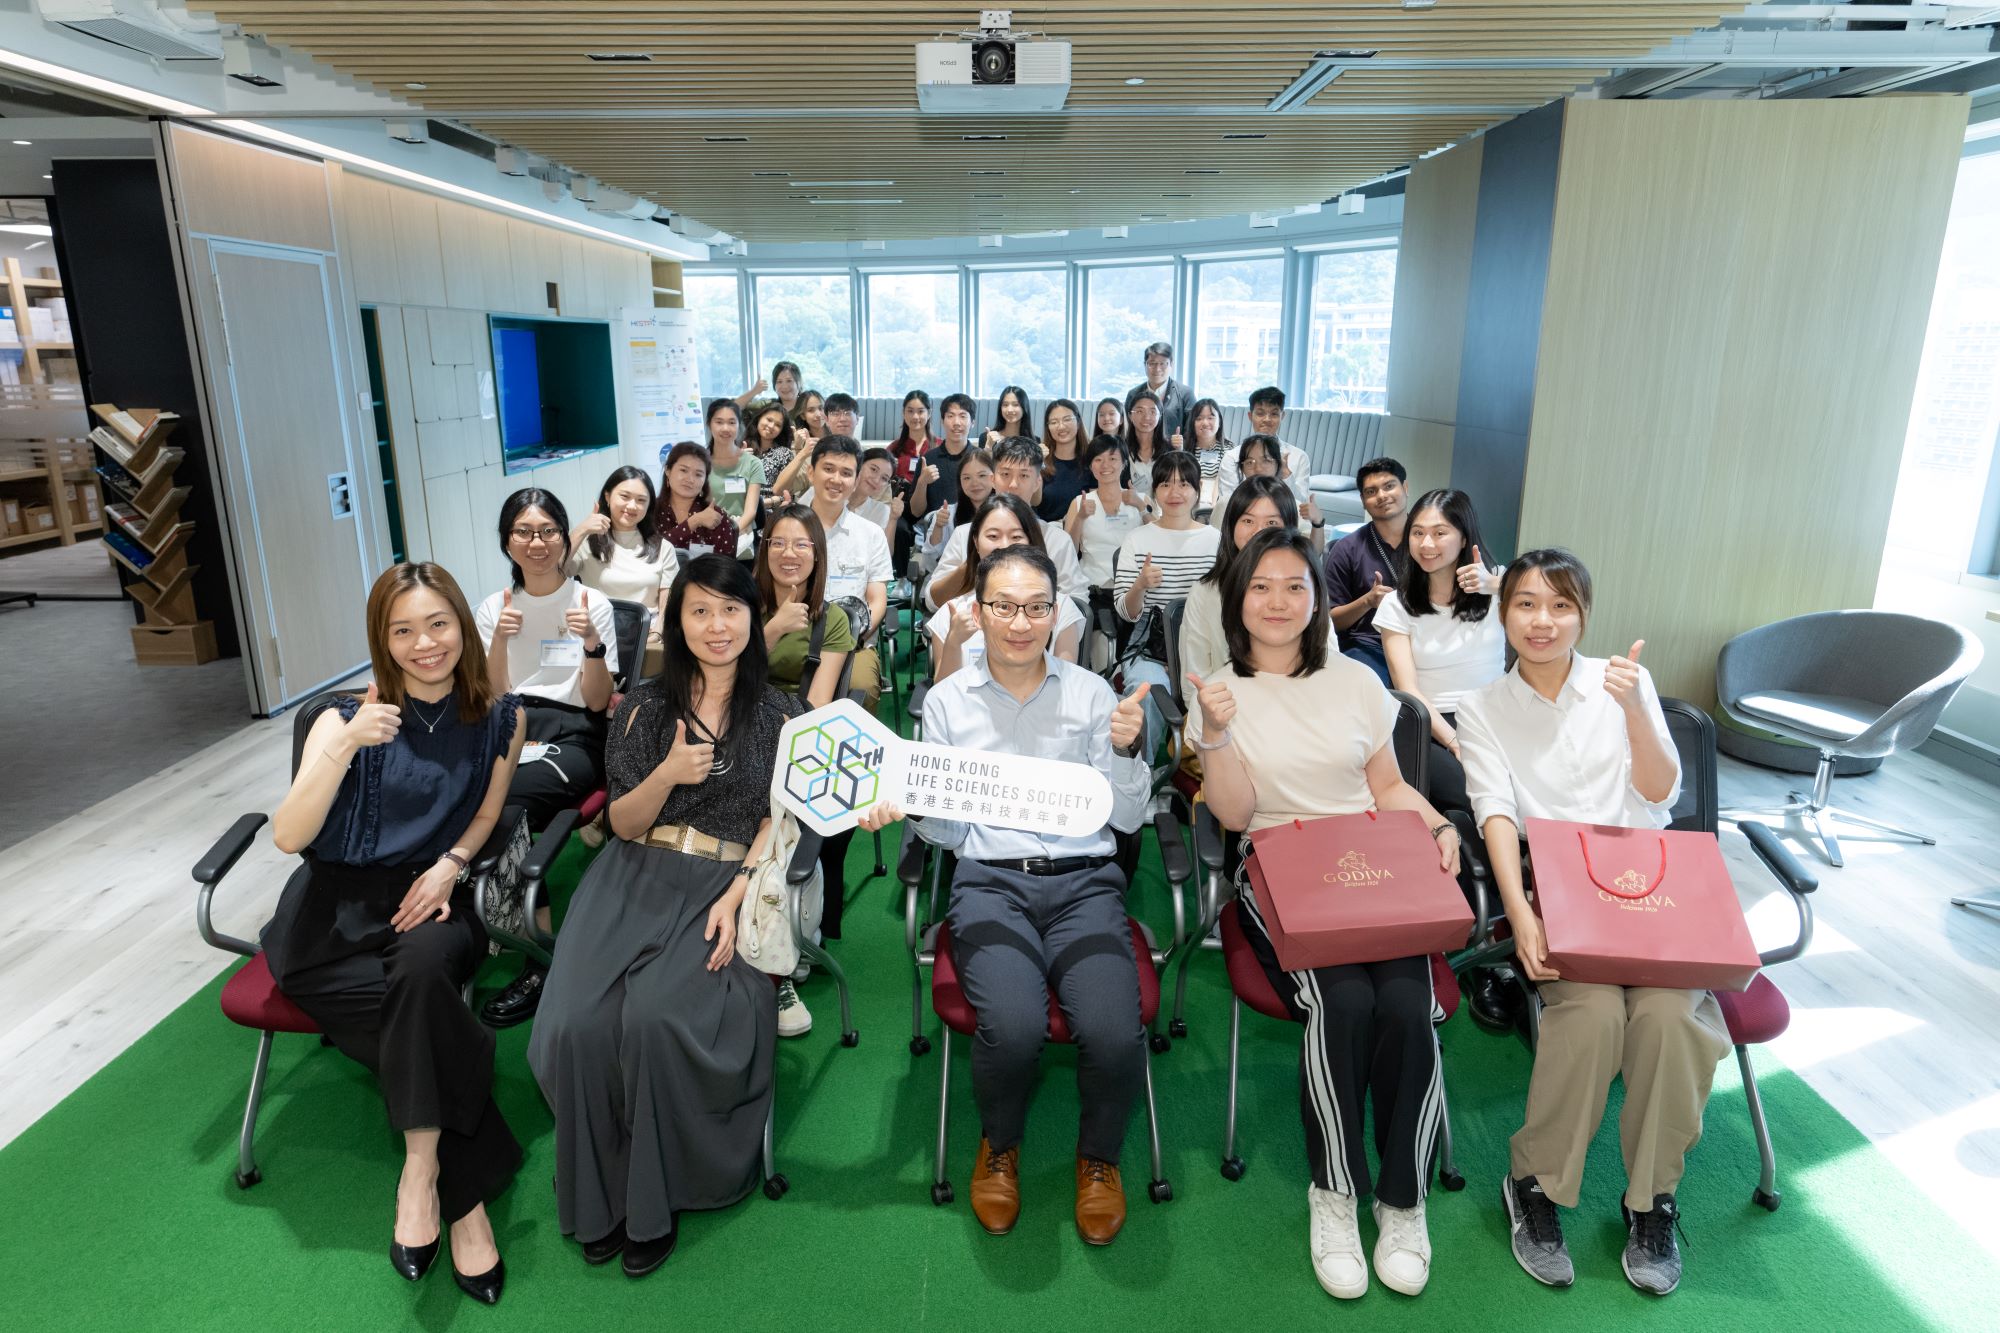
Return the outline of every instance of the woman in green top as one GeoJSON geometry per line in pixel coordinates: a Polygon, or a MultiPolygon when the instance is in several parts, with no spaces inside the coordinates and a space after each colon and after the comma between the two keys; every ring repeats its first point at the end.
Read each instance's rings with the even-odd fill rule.
{"type": "Polygon", "coordinates": [[[818,664],[802,695],[809,708],[818,708],[832,701],[847,660],[856,647],[845,610],[825,598],[827,551],[823,525],[810,507],[794,504],[776,509],[756,563],[756,579],[761,592],[765,641],[770,661],[769,679],[776,688],[788,693],[799,693],[806,662],[812,652],[815,624],[818,628],[818,664]]]}
{"type": "Polygon", "coordinates": [[[709,481],[711,499],[735,522],[739,534],[738,557],[747,557],[751,552],[758,526],[757,514],[765,477],[762,462],[756,455],[741,447],[742,413],[733,400],[719,397],[707,406],[706,421],[712,465],[709,481]]]}

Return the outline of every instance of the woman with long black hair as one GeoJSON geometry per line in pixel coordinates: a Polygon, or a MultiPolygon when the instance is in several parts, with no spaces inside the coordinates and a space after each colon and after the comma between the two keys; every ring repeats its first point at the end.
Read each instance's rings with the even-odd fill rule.
{"type": "Polygon", "coordinates": [[[1041,442],[1043,446],[1043,479],[1041,499],[1035,506],[1037,516],[1045,522],[1064,523],[1073,500],[1092,483],[1085,470],[1083,456],[1085,443],[1080,412],[1075,403],[1067,399],[1056,399],[1045,410],[1041,442]]]}
{"type": "Polygon", "coordinates": [[[663,615],[669,589],[681,564],[675,548],[661,537],[657,519],[658,498],[651,477],[641,468],[626,466],[615,469],[604,482],[593,510],[572,532],[569,572],[608,598],[641,603],[655,614],[647,637],[640,679],[649,677],[660,668],[663,615]]]}
{"type": "Polygon", "coordinates": [[[691,561],[673,587],[663,673],[625,695],[612,722],[607,761],[611,839],[585,874],[572,901],[528,1054],[530,1064],[555,1117],[558,1214],[562,1232],[581,1241],[587,1262],[602,1263],[623,1251],[626,1274],[644,1277],[669,1257],[682,1210],[724,1208],[745,1196],[757,1181],[771,1089],[777,1001],[771,980],[734,952],[737,915],[750,875],[770,835],[769,792],[780,730],[799,705],[769,684],[756,581],[740,562],[711,554],[691,561]]]}
{"type": "Polygon", "coordinates": [[[1025,390],[1017,385],[1004,386],[997,399],[994,423],[982,439],[988,449],[997,446],[1000,441],[1015,437],[1037,438],[1032,431],[1032,407],[1025,390]]]}

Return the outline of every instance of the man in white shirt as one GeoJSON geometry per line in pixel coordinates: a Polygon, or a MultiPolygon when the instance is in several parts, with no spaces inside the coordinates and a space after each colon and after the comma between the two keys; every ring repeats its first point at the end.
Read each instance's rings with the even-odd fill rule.
{"type": "MultiPolygon", "coordinates": [[[[1302,514],[1311,501],[1310,478],[1311,459],[1303,450],[1282,441],[1280,435],[1285,403],[1283,391],[1275,386],[1265,386],[1253,391],[1249,399],[1248,414],[1252,434],[1280,439],[1281,461],[1280,473],[1294,493],[1302,514]]],[[[1227,496],[1241,478],[1240,460],[1237,451],[1225,450],[1219,467],[1217,511],[1225,506],[1227,496]]]]}
{"type": "Polygon", "coordinates": [[[846,507],[858,474],[860,446],[852,437],[828,434],[814,446],[809,472],[812,484],[812,508],[826,532],[828,559],[825,598],[842,603],[856,634],[857,647],[850,664],[850,687],[864,692],[864,706],[873,711],[881,689],[879,656],[868,635],[884,621],[888,585],[893,576],[890,550],[884,529],[846,507]]]}
{"type": "MultiPolygon", "coordinates": [[[[1146,816],[1151,775],[1137,748],[1143,724],[1138,697],[1118,701],[1103,678],[1047,652],[1056,611],[1055,571],[1045,553],[1020,545],[993,554],[979,569],[974,593],[987,652],[934,686],[924,704],[926,742],[1087,765],[1103,772],[1115,793],[1109,826],[1064,835],[992,826],[969,811],[964,819],[912,818],[918,836],[957,855],[948,919],[957,974],[978,1021],[972,1048],[972,1081],[983,1129],[971,1187],[971,1208],[988,1233],[1005,1234],[1019,1214],[1018,1156],[1054,992],[1076,1041],[1081,1122],[1077,1142],[1076,1224],[1085,1242],[1100,1246],[1114,1239],[1126,1215],[1118,1160],[1132,1103],[1143,1086],[1145,1063],[1136,960],[1123,900],[1128,881],[1116,863],[1113,830],[1134,833],[1146,816]]],[[[887,802],[865,813],[860,827],[876,829],[903,815],[887,802]]]]}
{"type": "MultiPolygon", "coordinates": [[[[994,474],[996,491],[1015,495],[1032,507],[1039,495],[1043,477],[1041,449],[1031,441],[1016,436],[994,450],[994,474]]],[[[1058,591],[1064,596],[1087,602],[1089,589],[1081,570],[1076,549],[1067,532],[1057,523],[1042,524],[1043,547],[1056,568],[1058,591]]],[[[970,524],[960,524],[954,530],[941,553],[924,592],[925,603],[932,611],[938,608],[930,589],[966,561],[970,524]]]]}

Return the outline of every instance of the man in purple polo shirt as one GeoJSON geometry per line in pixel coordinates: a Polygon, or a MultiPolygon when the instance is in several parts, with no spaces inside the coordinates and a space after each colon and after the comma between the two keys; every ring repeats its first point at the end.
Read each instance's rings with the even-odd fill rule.
{"type": "Polygon", "coordinates": [[[1324,567],[1339,648],[1343,654],[1369,666],[1388,687],[1390,681],[1379,634],[1374,627],[1374,613],[1381,600],[1392,592],[1396,582],[1397,549],[1402,543],[1407,520],[1407,470],[1396,459],[1381,457],[1363,463],[1357,473],[1357,487],[1371,522],[1335,542],[1325,553],[1324,567]]]}

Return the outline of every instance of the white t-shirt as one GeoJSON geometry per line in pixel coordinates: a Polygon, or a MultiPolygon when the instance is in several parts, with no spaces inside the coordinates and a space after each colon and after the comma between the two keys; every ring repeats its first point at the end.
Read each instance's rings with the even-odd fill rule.
{"type": "Polygon", "coordinates": [[[1496,597],[1483,618],[1470,623],[1453,615],[1449,605],[1437,606],[1428,615],[1411,615],[1399,591],[1384,598],[1375,611],[1374,627],[1385,636],[1392,633],[1408,636],[1416,671],[1416,687],[1434,713],[1455,714],[1463,696],[1492,682],[1504,672],[1506,642],[1496,597]]]}
{"type": "MultiPolygon", "coordinates": [[[[1045,548],[1057,573],[1058,592],[1067,598],[1086,599],[1088,595],[1074,543],[1060,524],[1042,523],[1041,528],[1045,548]]],[[[957,525],[940,554],[924,593],[925,604],[934,610],[937,604],[929,591],[939,581],[966,562],[970,528],[970,523],[957,525]]]]}
{"type": "MultiPolygon", "coordinates": [[[[1311,498],[1310,485],[1310,458],[1303,450],[1280,441],[1281,473],[1289,473],[1283,477],[1301,506],[1311,498]]],[[[1226,505],[1229,494],[1241,479],[1238,457],[1239,449],[1225,450],[1218,476],[1218,499],[1215,507],[1218,512],[1226,505]]]]}
{"type": "Polygon", "coordinates": [[[1144,508],[1121,502],[1116,512],[1108,513],[1095,491],[1086,491],[1092,501],[1092,511],[1082,519],[1082,549],[1079,557],[1080,573],[1087,584],[1094,587],[1108,587],[1111,581],[1113,556],[1126,536],[1145,522],[1144,508]]]}
{"type": "MultiPolygon", "coordinates": [[[[878,499],[863,499],[859,505],[850,505],[850,511],[879,527],[885,526],[891,511],[890,506],[886,501],[878,499]]],[[[797,503],[811,507],[814,501],[815,489],[810,487],[798,498],[797,503]]]]}
{"type": "MultiPolygon", "coordinates": [[[[1184,675],[1191,673],[1205,682],[1221,675],[1229,664],[1229,653],[1222,623],[1220,583],[1198,582],[1188,591],[1182,616],[1179,652],[1184,675]]],[[[1191,701],[1197,692],[1193,684],[1184,682],[1183,697],[1191,701]]]]}
{"type": "MultiPolygon", "coordinates": [[[[951,599],[932,614],[926,624],[926,632],[941,646],[949,635],[954,608],[973,605],[975,594],[968,592],[951,599]]],[[[1081,627],[1085,623],[1083,613],[1071,598],[1056,596],[1054,600],[1057,612],[1049,646],[1049,652],[1055,652],[1058,641],[1073,627],[1081,627]]],[[[975,653],[983,658],[984,646],[983,631],[975,630],[962,646],[963,661],[970,662],[975,653]]]]}
{"type": "Polygon", "coordinates": [[[869,631],[866,595],[868,585],[875,583],[886,585],[893,579],[892,558],[884,529],[851,510],[843,510],[838,523],[827,531],[828,569],[824,595],[829,600],[839,600],[856,630],[857,641],[869,631]]]}
{"type": "Polygon", "coordinates": [[[1160,583],[1145,593],[1142,606],[1160,606],[1186,597],[1193,586],[1213,568],[1221,536],[1215,528],[1200,524],[1184,530],[1169,529],[1157,523],[1142,526],[1129,533],[1120,544],[1114,588],[1117,613],[1126,619],[1137,620],[1137,616],[1128,614],[1125,597],[1148,556],[1163,575],[1160,583]]]}
{"type": "MultiPolygon", "coordinates": [[[[1364,813],[1376,804],[1364,770],[1372,756],[1391,743],[1398,705],[1369,667],[1330,651],[1326,666],[1307,677],[1290,677],[1266,672],[1243,678],[1226,666],[1213,677],[1226,683],[1238,708],[1229,728],[1232,742],[1255,782],[1256,804],[1248,828],[1253,832],[1295,819],[1308,820],[1335,815],[1364,813]]],[[[1201,738],[1202,712],[1197,705],[1188,712],[1189,737],[1201,738]]]]}
{"type": "Polygon", "coordinates": [[[589,541],[579,544],[572,555],[568,571],[587,586],[616,599],[639,602],[651,609],[657,609],[659,592],[671,585],[679,570],[679,555],[672,545],[662,540],[655,560],[647,561],[642,554],[642,541],[637,531],[620,532],[615,530],[608,535],[611,546],[608,559],[600,562],[591,554],[589,541]]]}
{"type": "MultiPolygon", "coordinates": [[[[512,607],[522,613],[522,628],[507,644],[509,678],[512,692],[585,708],[581,685],[584,662],[582,641],[570,635],[564,621],[568,610],[585,602],[601,642],[606,646],[605,668],[615,676],[619,669],[615,617],[606,595],[590,595],[585,585],[568,578],[552,593],[537,598],[518,588],[511,590],[512,607]]],[[[507,592],[494,592],[475,609],[475,628],[489,648],[507,592]]]]}

